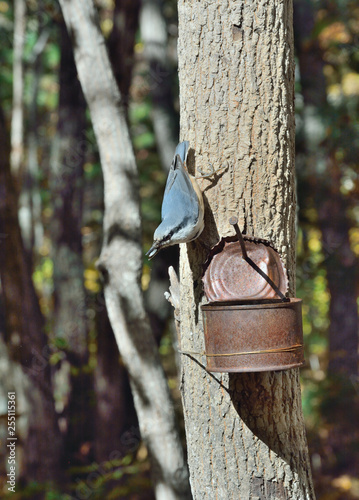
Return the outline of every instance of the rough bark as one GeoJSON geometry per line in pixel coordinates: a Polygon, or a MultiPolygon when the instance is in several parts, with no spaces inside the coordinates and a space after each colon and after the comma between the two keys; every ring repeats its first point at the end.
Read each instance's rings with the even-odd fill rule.
{"type": "MultiPolygon", "coordinates": [[[[285,0],[277,1],[240,2],[227,0],[219,3],[209,0],[203,2],[179,0],[179,55],[181,138],[189,140],[192,151],[189,156],[190,168],[205,170],[210,162],[215,168],[228,164],[228,168],[213,181],[203,179],[200,183],[205,198],[206,212],[202,243],[213,246],[219,237],[234,233],[227,220],[233,215],[238,216],[240,226],[246,233],[272,241],[287,267],[290,280],[290,292],[294,294],[295,256],[294,136],[294,75],[292,13],[292,3],[285,0]]],[[[257,498],[314,499],[300,395],[299,373],[297,369],[280,372],[237,374],[208,374],[203,367],[204,360],[182,355],[182,389],[191,484],[194,498],[257,498]]],[[[206,302],[201,285],[201,266],[207,256],[202,245],[196,242],[181,247],[181,349],[197,352],[203,351],[203,331],[200,305],[206,302]]]]}
{"type": "Polygon", "coordinates": [[[144,309],[140,284],[141,266],[141,230],[138,191],[138,174],[120,95],[110,65],[103,38],[98,25],[93,3],[86,0],[61,0],[60,2],[68,29],[73,42],[75,59],[82,88],[89,107],[100,154],[104,177],[105,195],[104,238],[99,264],[104,277],[104,290],[107,309],[121,355],[128,370],[142,437],[147,444],[152,461],[153,480],[157,499],[188,498],[185,463],[176,426],[168,388],[159,360],[157,350],[144,309]]]}
{"type": "Polygon", "coordinates": [[[82,240],[83,170],[83,166],[86,149],[85,135],[86,121],[86,105],[77,76],[77,72],[73,56],[71,43],[64,23],[60,23],[60,40],[61,55],[59,79],[60,86],[59,97],[59,112],[57,132],[52,145],[51,168],[51,189],[54,211],[51,228],[54,268],[54,309],[53,334],[55,339],[61,339],[65,356],[59,365],[66,363],[72,367],[72,374],[67,370],[69,380],[64,384],[70,389],[64,398],[68,401],[62,414],[67,423],[66,438],[66,456],[68,461],[72,461],[74,454],[79,452],[82,443],[91,439],[90,392],[93,387],[92,377],[83,370],[88,361],[86,311],[86,299],[83,281],[82,240]]]}
{"type": "Polygon", "coordinates": [[[347,215],[348,203],[341,191],[341,169],[336,159],[322,118],[329,114],[330,108],[327,101],[326,86],[323,69],[324,63],[321,50],[317,39],[313,37],[314,23],[314,11],[309,5],[303,6],[301,2],[295,1],[295,31],[300,73],[301,90],[305,106],[303,113],[304,142],[303,146],[304,160],[301,164],[300,179],[305,185],[302,190],[314,200],[318,213],[318,224],[322,234],[323,251],[325,256],[324,265],[326,269],[328,287],[330,294],[329,358],[328,373],[335,376],[357,377],[358,373],[358,342],[357,273],[357,259],[351,248],[349,236],[350,222],[347,215]]]}
{"type": "Polygon", "coordinates": [[[28,403],[32,409],[29,415],[29,428],[25,444],[26,476],[36,481],[55,480],[61,476],[62,449],[53,400],[49,359],[50,354],[44,329],[44,324],[22,241],[17,214],[18,207],[17,196],[11,175],[9,162],[10,148],[2,110],[0,109],[0,213],[0,232],[3,237],[0,246],[0,273],[6,313],[6,342],[12,359],[21,364],[24,374],[28,379],[28,403]]]}

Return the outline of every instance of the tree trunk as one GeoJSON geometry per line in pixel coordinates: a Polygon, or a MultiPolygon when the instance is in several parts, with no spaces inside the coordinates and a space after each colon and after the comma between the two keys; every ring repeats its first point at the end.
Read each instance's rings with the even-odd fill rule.
{"type": "Polygon", "coordinates": [[[11,176],[9,162],[10,150],[2,110],[0,109],[0,186],[0,232],[4,237],[0,244],[0,269],[6,316],[6,342],[12,359],[21,363],[24,374],[29,379],[27,396],[31,410],[29,414],[29,429],[25,444],[26,476],[34,481],[57,480],[61,475],[62,448],[53,399],[49,358],[50,354],[44,329],[44,324],[22,241],[17,213],[18,208],[17,197],[11,176]]]}
{"type": "MultiPolygon", "coordinates": [[[[208,245],[214,245],[219,238],[234,233],[228,222],[231,215],[239,216],[240,226],[247,234],[270,240],[279,252],[288,270],[291,295],[295,289],[294,112],[294,78],[292,4],[286,0],[243,3],[234,1],[217,2],[208,0],[202,2],[179,0],[179,56],[181,137],[190,141],[189,167],[204,170],[211,163],[215,169],[229,163],[213,182],[204,179],[200,182],[206,205],[205,230],[201,239],[208,245]]],[[[208,374],[201,361],[182,355],[182,389],[191,484],[194,498],[314,499],[300,395],[299,370],[240,374],[208,374]]],[[[181,320],[182,350],[203,352],[203,329],[200,308],[206,301],[202,291],[201,280],[202,265],[206,257],[203,246],[196,242],[181,247],[181,320]]]]}
{"type": "Polygon", "coordinates": [[[54,210],[51,227],[54,267],[54,309],[53,332],[55,339],[61,339],[64,357],[57,369],[65,368],[64,364],[71,366],[71,370],[64,369],[63,373],[68,373],[68,381],[64,385],[69,387],[69,392],[63,397],[68,401],[62,415],[66,420],[66,459],[71,463],[75,454],[79,452],[82,443],[92,439],[92,427],[90,393],[93,388],[93,378],[83,370],[88,361],[86,312],[86,299],[83,281],[82,240],[83,172],[83,166],[86,149],[85,135],[86,125],[86,105],[77,76],[77,71],[73,57],[71,41],[68,36],[65,23],[60,23],[61,49],[58,131],[53,141],[53,149],[51,159],[51,188],[54,210]]]}
{"type": "Polygon", "coordinates": [[[329,316],[330,320],[329,333],[329,358],[328,371],[329,375],[343,377],[348,381],[354,379],[358,376],[358,347],[359,343],[358,330],[358,308],[357,303],[358,261],[350,245],[349,232],[351,226],[347,216],[347,202],[340,191],[341,177],[340,169],[335,159],[328,159],[329,175],[332,182],[329,186],[321,185],[322,189],[318,188],[318,195],[321,191],[320,205],[318,204],[319,225],[321,230],[330,299],[329,316]]]}
{"type": "Polygon", "coordinates": [[[162,499],[188,498],[185,463],[178,433],[176,429],[173,409],[166,380],[159,361],[157,350],[144,309],[140,284],[141,268],[141,231],[138,190],[138,174],[120,95],[110,65],[103,38],[99,28],[93,3],[86,0],[60,0],[64,16],[72,40],[79,77],[90,111],[99,148],[104,177],[105,197],[104,238],[99,267],[103,274],[106,305],[119,349],[128,370],[142,437],[147,444],[152,461],[153,480],[157,498],[162,499]]]}
{"type": "MultiPolygon", "coordinates": [[[[138,424],[127,372],[120,358],[113,332],[104,303],[104,298],[102,293],[98,295],[101,306],[96,310],[97,340],[97,363],[94,375],[95,380],[96,410],[95,424],[96,430],[94,447],[96,459],[99,463],[109,460],[114,449],[126,455],[129,450],[134,451],[139,444],[138,436],[139,436],[138,424]],[[128,436],[133,435],[134,429],[137,434],[135,441],[127,440],[128,436]]],[[[134,62],[134,48],[136,31],[138,26],[139,0],[116,0],[113,15],[113,28],[108,41],[109,54],[115,78],[124,102],[124,107],[127,115],[129,100],[129,93],[134,62]]]]}
{"type": "MultiPolygon", "coordinates": [[[[329,318],[329,352],[328,375],[331,383],[329,391],[322,395],[321,408],[323,422],[327,424],[328,432],[326,436],[314,444],[322,459],[321,471],[337,475],[344,471],[354,470],[358,462],[357,447],[352,444],[357,431],[358,413],[355,390],[358,371],[358,323],[357,294],[357,260],[351,248],[349,237],[350,223],[347,213],[349,198],[341,193],[342,166],[336,159],[336,140],[331,140],[332,127],[328,128],[325,121],[326,116],[338,116],[338,109],[332,109],[327,101],[327,92],[323,69],[324,69],[323,55],[315,34],[315,14],[312,4],[304,5],[299,0],[294,2],[295,10],[295,38],[299,63],[301,90],[303,96],[304,106],[302,113],[302,129],[299,133],[301,150],[297,161],[300,192],[305,194],[300,204],[302,210],[314,201],[318,216],[318,225],[322,233],[323,265],[326,271],[327,285],[330,295],[329,318]],[[351,412],[345,411],[350,406],[351,412]]],[[[346,116],[339,116],[339,120],[346,121],[346,116]]],[[[328,379],[324,382],[328,388],[328,379]]]]}
{"type": "Polygon", "coordinates": [[[311,8],[297,0],[295,4],[295,31],[300,73],[301,89],[304,101],[303,120],[305,157],[300,174],[306,185],[305,192],[313,198],[318,214],[318,221],[322,236],[323,250],[325,258],[324,263],[327,274],[328,289],[330,293],[329,361],[328,374],[336,376],[356,377],[358,373],[358,342],[357,273],[357,259],[351,248],[349,236],[350,224],[347,214],[348,205],[347,200],[341,192],[341,169],[336,160],[322,117],[328,115],[330,110],[327,100],[323,56],[317,39],[313,37],[314,23],[314,14],[311,8]]]}
{"type": "Polygon", "coordinates": [[[39,172],[38,151],[39,153],[38,134],[39,119],[38,112],[38,95],[40,87],[40,82],[43,70],[42,55],[45,48],[49,35],[48,31],[44,30],[37,33],[38,37],[29,60],[31,64],[31,71],[28,76],[31,82],[29,86],[30,102],[28,111],[27,128],[27,161],[19,183],[21,187],[19,199],[19,220],[24,243],[30,265],[32,264],[33,252],[41,247],[43,236],[43,228],[41,215],[42,203],[38,178],[39,172]]]}
{"type": "Polygon", "coordinates": [[[160,0],[142,0],[141,4],[140,19],[140,24],[141,36],[144,43],[144,54],[149,66],[150,92],[152,100],[152,111],[153,125],[159,154],[161,159],[162,167],[167,171],[169,171],[175,149],[178,142],[178,119],[174,107],[174,100],[172,88],[173,82],[173,77],[168,58],[168,40],[166,23],[162,11],[164,3],[160,0]]]}
{"type": "Polygon", "coordinates": [[[18,176],[22,167],[24,149],[23,138],[24,104],[23,106],[24,83],[23,64],[23,58],[25,38],[26,22],[26,7],[25,0],[14,0],[14,35],[13,58],[13,89],[12,110],[11,133],[11,168],[13,175],[18,176]]]}
{"type": "Polygon", "coordinates": [[[113,15],[113,28],[108,41],[109,54],[117,84],[119,88],[122,98],[122,100],[126,113],[128,109],[129,99],[129,91],[132,79],[132,72],[134,64],[134,53],[135,37],[138,26],[138,21],[140,5],[140,0],[116,0],[113,15]]]}
{"type": "MultiPolygon", "coordinates": [[[[129,452],[134,452],[139,445],[139,429],[127,373],[123,363],[120,363],[119,354],[114,334],[104,305],[97,313],[96,321],[98,334],[97,343],[97,363],[94,376],[95,380],[96,408],[95,427],[96,431],[95,440],[95,454],[97,462],[101,463],[110,460],[114,450],[124,455],[129,452]]],[[[102,293],[100,297],[104,300],[102,293]]]]}

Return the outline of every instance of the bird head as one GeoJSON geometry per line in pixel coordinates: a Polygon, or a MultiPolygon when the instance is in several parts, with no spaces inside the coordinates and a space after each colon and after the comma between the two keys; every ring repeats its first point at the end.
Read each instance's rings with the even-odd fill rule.
{"type": "Polygon", "coordinates": [[[154,240],[153,244],[146,254],[149,260],[156,256],[159,251],[164,248],[169,246],[175,243],[171,240],[173,232],[169,231],[164,229],[161,224],[156,230],[154,234],[154,240]]]}

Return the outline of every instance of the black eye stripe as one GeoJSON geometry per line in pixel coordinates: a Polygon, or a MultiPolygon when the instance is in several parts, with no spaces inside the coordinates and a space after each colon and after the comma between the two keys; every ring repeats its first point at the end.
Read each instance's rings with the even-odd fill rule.
{"type": "Polygon", "coordinates": [[[188,223],[189,219],[190,218],[187,218],[184,220],[167,234],[167,235],[162,238],[161,242],[165,242],[171,239],[173,235],[177,233],[180,230],[186,227],[188,223]]]}
{"type": "Polygon", "coordinates": [[[181,225],[178,226],[172,230],[165,236],[163,237],[161,241],[164,242],[168,241],[172,238],[173,234],[175,234],[179,228],[180,229],[183,226],[181,225]]]}

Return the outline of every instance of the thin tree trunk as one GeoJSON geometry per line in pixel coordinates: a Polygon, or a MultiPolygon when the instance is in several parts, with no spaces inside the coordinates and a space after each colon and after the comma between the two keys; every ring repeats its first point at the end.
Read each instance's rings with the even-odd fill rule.
{"type": "MultiPolygon", "coordinates": [[[[38,156],[39,152],[38,129],[39,120],[37,107],[38,95],[42,70],[41,52],[35,59],[32,69],[32,78],[31,99],[28,116],[28,134],[27,141],[28,145],[26,170],[24,172],[24,180],[23,187],[20,199],[21,207],[20,214],[25,213],[25,223],[23,225],[23,233],[26,239],[24,239],[29,255],[35,250],[39,250],[41,246],[43,237],[43,229],[41,217],[41,200],[40,189],[38,180],[39,172],[39,165],[38,156]]],[[[24,220],[23,216],[21,220],[24,220]]]]}
{"type": "Polygon", "coordinates": [[[177,123],[178,119],[174,107],[174,100],[172,88],[173,81],[173,77],[168,58],[168,40],[166,23],[162,11],[164,3],[160,0],[142,0],[141,4],[140,19],[140,24],[141,36],[144,43],[144,53],[149,65],[150,93],[152,100],[152,112],[153,124],[158,150],[163,168],[168,171],[170,167],[174,152],[178,142],[178,127],[177,123]]]}
{"type": "MultiPolygon", "coordinates": [[[[127,437],[132,434],[134,429],[138,430],[138,423],[127,372],[120,358],[114,335],[104,302],[103,294],[99,294],[100,303],[104,305],[98,308],[96,315],[97,334],[97,363],[94,375],[95,381],[96,409],[95,424],[96,428],[95,441],[95,455],[98,462],[108,461],[114,449],[126,455],[129,449],[127,437]]],[[[139,0],[116,0],[113,15],[113,28],[108,41],[109,54],[116,81],[123,99],[126,114],[128,110],[130,87],[134,62],[134,51],[135,37],[138,26],[139,0]]],[[[132,448],[135,443],[130,440],[132,448]]]]}
{"type": "Polygon", "coordinates": [[[328,432],[322,450],[318,450],[322,459],[322,470],[338,475],[342,471],[354,470],[357,462],[357,451],[353,443],[353,437],[357,431],[358,408],[355,404],[355,388],[352,382],[357,379],[358,369],[358,330],[357,283],[358,269],[357,260],[351,248],[349,239],[350,221],[347,215],[347,208],[348,199],[340,191],[342,171],[336,157],[324,119],[333,111],[327,101],[327,95],[322,52],[317,39],[314,34],[315,14],[311,4],[304,5],[299,1],[295,1],[295,38],[299,63],[301,90],[303,96],[304,106],[302,114],[302,124],[300,150],[298,175],[302,193],[307,196],[301,202],[301,207],[305,208],[308,197],[310,204],[314,201],[318,216],[318,225],[322,234],[322,247],[325,258],[323,262],[326,271],[327,285],[330,295],[329,318],[329,353],[328,376],[332,378],[331,390],[323,396],[322,407],[322,418],[328,425],[328,432]],[[345,412],[349,406],[351,411],[345,412]]]}
{"type": "Polygon", "coordinates": [[[86,0],[60,0],[67,26],[74,45],[75,60],[85,97],[89,106],[100,153],[104,176],[105,196],[104,239],[99,265],[104,277],[106,305],[119,349],[130,376],[130,381],[142,436],[148,447],[152,462],[153,480],[157,499],[188,498],[188,484],[186,480],[186,469],[167,384],[160,364],[156,347],[144,309],[140,284],[141,266],[141,231],[138,190],[138,175],[120,95],[112,73],[102,34],[99,29],[93,3],[86,0]]]}
{"type": "Polygon", "coordinates": [[[328,288],[330,293],[329,360],[328,371],[330,375],[353,377],[358,376],[358,346],[359,342],[358,329],[357,284],[357,259],[351,248],[349,237],[350,223],[347,216],[347,200],[340,190],[341,182],[341,170],[335,159],[322,117],[328,114],[329,108],[327,101],[326,86],[323,69],[324,63],[318,40],[313,38],[314,22],[313,9],[308,5],[303,6],[301,2],[295,1],[295,29],[300,73],[301,89],[305,106],[303,116],[305,159],[304,170],[300,172],[302,181],[306,183],[306,192],[310,192],[317,208],[319,225],[322,235],[323,251],[325,256],[324,265],[326,269],[328,288]],[[326,167],[323,174],[322,165],[326,167]]]}
{"type": "MultiPolygon", "coordinates": [[[[126,111],[129,103],[129,95],[134,59],[134,50],[135,37],[139,19],[141,24],[141,33],[145,48],[145,56],[149,65],[150,93],[152,100],[152,115],[157,145],[163,168],[168,171],[178,139],[178,129],[175,125],[177,119],[173,104],[172,85],[172,77],[168,62],[167,51],[167,29],[162,12],[162,2],[155,0],[125,0],[116,0],[114,14],[114,27],[109,38],[109,53],[114,73],[126,111]]],[[[172,247],[161,254],[152,265],[151,280],[149,288],[145,294],[145,305],[155,339],[159,342],[172,311],[169,304],[163,302],[164,293],[168,287],[168,275],[167,270],[170,265],[178,266],[178,249],[172,247]]]]}
{"type": "MultiPolygon", "coordinates": [[[[215,244],[219,237],[234,233],[227,220],[235,214],[247,234],[270,240],[279,251],[288,270],[291,294],[295,293],[295,257],[294,134],[294,76],[292,4],[286,0],[245,3],[227,0],[220,3],[208,0],[202,2],[179,0],[179,64],[181,116],[181,137],[190,141],[190,167],[205,170],[210,162],[215,169],[228,163],[228,168],[213,181],[205,180],[200,181],[206,202],[205,230],[202,238],[208,246],[215,244]]],[[[247,499],[314,499],[302,410],[298,369],[276,372],[237,374],[208,374],[201,361],[182,355],[182,389],[191,484],[194,498],[247,499]]],[[[197,242],[181,247],[181,320],[182,350],[203,352],[203,331],[200,305],[206,302],[201,285],[202,266],[207,254],[197,242]]]]}
{"type": "Polygon", "coordinates": [[[318,204],[319,226],[321,230],[330,299],[329,316],[330,320],[329,333],[329,356],[328,373],[333,376],[344,376],[347,381],[355,379],[358,375],[358,347],[359,343],[357,294],[358,272],[358,260],[351,248],[349,233],[351,226],[347,216],[347,202],[340,191],[341,173],[336,161],[333,159],[328,161],[329,173],[332,183],[321,191],[319,185],[317,193],[322,195],[318,204]]]}
{"type": "Polygon", "coordinates": [[[83,189],[83,166],[86,149],[85,135],[86,125],[86,105],[78,78],[72,51],[72,46],[64,23],[60,24],[61,48],[58,132],[53,141],[53,149],[51,159],[51,188],[54,210],[51,227],[54,267],[54,309],[53,332],[55,339],[62,339],[65,356],[58,369],[65,368],[63,363],[71,365],[71,370],[64,370],[68,375],[68,384],[67,404],[63,414],[67,422],[66,441],[66,461],[71,462],[83,443],[92,439],[92,426],[90,394],[93,387],[92,377],[85,370],[88,360],[86,310],[86,298],[83,280],[82,239],[81,231],[82,223],[83,189]]]}
{"type": "Polygon", "coordinates": [[[17,213],[18,209],[17,196],[11,176],[9,163],[10,149],[3,115],[0,109],[0,187],[0,233],[6,237],[1,241],[0,270],[6,313],[6,340],[12,359],[19,362],[29,380],[28,402],[31,407],[28,436],[25,445],[26,477],[36,481],[57,480],[61,475],[62,446],[55,411],[52,390],[49,358],[50,354],[44,329],[44,324],[22,241],[17,213]]]}
{"type": "Polygon", "coordinates": [[[41,216],[41,198],[38,179],[38,135],[37,131],[38,125],[38,121],[37,104],[40,80],[42,72],[42,54],[45,48],[49,35],[48,31],[43,30],[39,35],[30,58],[31,67],[30,102],[28,113],[28,124],[27,143],[28,147],[27,156],[27,163],[22,174],[20,195],[19,198],[19,220],[23,239],[30,264],[32,261],[32,254],[35,248],[39,249],[42,243],[43,231],[41,216]]]}
{"type": "Polygon", "coordinates": [[[14,176],[19,176],[23,160],[24,149],[23,138],[24,107],[23,103],[24,85],[23,57],[25,40],[26,20],[26,7],[25,0],[14,0],[14,34],[13,57],[13,89],[12,110],[11,133],[11,168],[14,176]]]}
{"type": "Polygon", "coordinates": [[[120,361],[118,349],[112,328],[104,305],[97,314],[97,329],[98,333],[97,346],[97,364],[95,372],[96,413],[95,424],[96,431],[95,440],[95,450],[96,460],[100,463],[110,460],[114,450],[124,455],[129,452],[134,452],[139,445],[139,437],[138,424],[126,369],[120,361]]]}
{"type": "Polygon", "coordinates": [[[113,15],[113,28],[108,41],[109,54],[117,84],[119,88],[122,97],[122,101],[126,112],[127,112],[129,101],[129,91],[132,79],[132,72],[134,64],[134,53],[135,37],[138,26],[138,21],[140,4],[140,0],[116,0],[113,15]]]}

